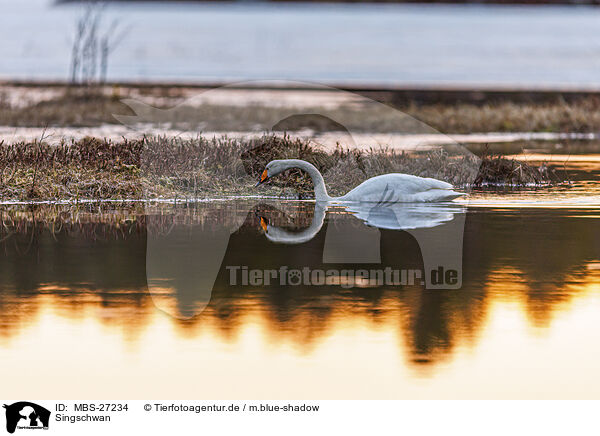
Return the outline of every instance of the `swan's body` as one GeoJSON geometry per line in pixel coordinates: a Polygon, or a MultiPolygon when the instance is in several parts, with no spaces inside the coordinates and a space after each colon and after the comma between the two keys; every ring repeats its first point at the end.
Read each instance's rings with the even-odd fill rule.
{"type": "Polygon", "coordinates": [[[296,159],[288,159],[284,160],[274,160],[268,163],[263,173],[259,184],[272,177],[288,169],[297,168],[307,171],[313,182],[316,201],[365,202],[388,203],[425,202],[446,201],[465,195],[462,193],[454,191],[451,184],[432,178],[424,178],[407,174],[393,173],[378,176],[368,179],[341,197],[332,197],[328,195],[323,178],[318,169],[308,162],[296,159]]]}
{"type": "Polygon", "coordinates": [[[343,196],[335,198],[333,200],[357,202],[387,202],[385,203],[427,202],[449,200],[459,197],[464,194],[453,191],[453,187],[448,183],[439,180],[398,173],[391,173],[370,178],[359,185],[343,196]]]}

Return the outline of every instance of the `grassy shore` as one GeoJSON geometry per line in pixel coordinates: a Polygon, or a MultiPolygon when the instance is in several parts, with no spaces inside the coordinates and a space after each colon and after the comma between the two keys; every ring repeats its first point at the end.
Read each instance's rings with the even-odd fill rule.
{"type": "Polygon", "coordinates": [[[188,139],[148,136],[140,140],[115,142],[94,138],[54,146],[43,142],[7,144],[0,145],[0,201],[79,200],[147,200],[161,198],[186,198],[193,199],[243,195],[282,196],[288,198],[313,198],[312,180],[300,170],[290,170],[258,188],[254,186],[266,164],[273,159],[290,158],[304,159],[314,164],[321,171],[331,195],[341,195],[368,178],[385,173],[398,172],[442,179],[462,188],[503,184],[519,185],[532,183],[542,184],[560,180],[556,175],[544,167],[533,167],[525,163],[487,155],[481,160],[470,154],[442,150],[408,153],[382,149],[362,151],[339,148],[331,152],[325,152],[308,141],[287,136],[267,135],[254,139],[203,138],[188,139]]]}

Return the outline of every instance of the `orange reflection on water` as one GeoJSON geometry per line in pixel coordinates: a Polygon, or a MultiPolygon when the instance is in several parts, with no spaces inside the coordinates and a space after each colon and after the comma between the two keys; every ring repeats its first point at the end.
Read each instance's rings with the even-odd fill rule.
{"type": "MultiPolygon", "coordinates": [[[[523,273],[513,267],[498,267],[487,276],[484,296],[456,290],[451,298],[440,294],[441,306],[418,290],[386,292],[375,303],[348,295],[333,295],[310,299],[285,316],[251,293],[242,299],[209,306],[201,315],[189,320],[178,320],[155,308],[149,296],[137,290],[123,291],[107,299],[91,292],[70,293],[47,284],[37,296],[2,304],[2,335],[0,353],[4,369],[0,382],[7,397],[114,398],[501,398],[599,398],[600,382],[596,374],[600,356],[600,273],[593,261],[564,280],[564,284],[541,305],[535,298],[536,289],[523,279],[523,273]],[[425,337],[432,332],[442,332],[433,339],[425,337]]],[[[160,306],[177,305],[166,289],[160,306]]]]}

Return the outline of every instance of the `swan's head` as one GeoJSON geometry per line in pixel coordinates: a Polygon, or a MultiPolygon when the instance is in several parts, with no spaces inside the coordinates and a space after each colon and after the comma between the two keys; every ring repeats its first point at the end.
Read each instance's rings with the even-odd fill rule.
{"type": "Polygon", "coordinates": [[[290,168],[289,161],[287,160],[273,160],[267,164],[263,172],[259,181],[255,186],[257,186],[263,183],[269,179],[269,178],[273,177],[290,168]]]}

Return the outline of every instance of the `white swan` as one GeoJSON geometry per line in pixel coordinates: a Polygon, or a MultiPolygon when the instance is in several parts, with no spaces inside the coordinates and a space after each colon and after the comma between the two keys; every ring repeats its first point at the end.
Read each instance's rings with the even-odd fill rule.
{"type": "Polygon", "coordinates": [[[256,186],[288,169],[295,168],[301,169],[308,173],[313,182],[316,201],[369,202],[385,203],[412,202],[430,202],[450,200],[466,194],[454,191],[451,184],[432,178],[424,178],[407,174],[393,173],[378,176],[368,179],[343,196],[337,197],[332,197],[328,195],[323,178],[317,168],[308,162],[297,159],[286,159],[284,160],[274,160],[268,163],[256,186]]]}

